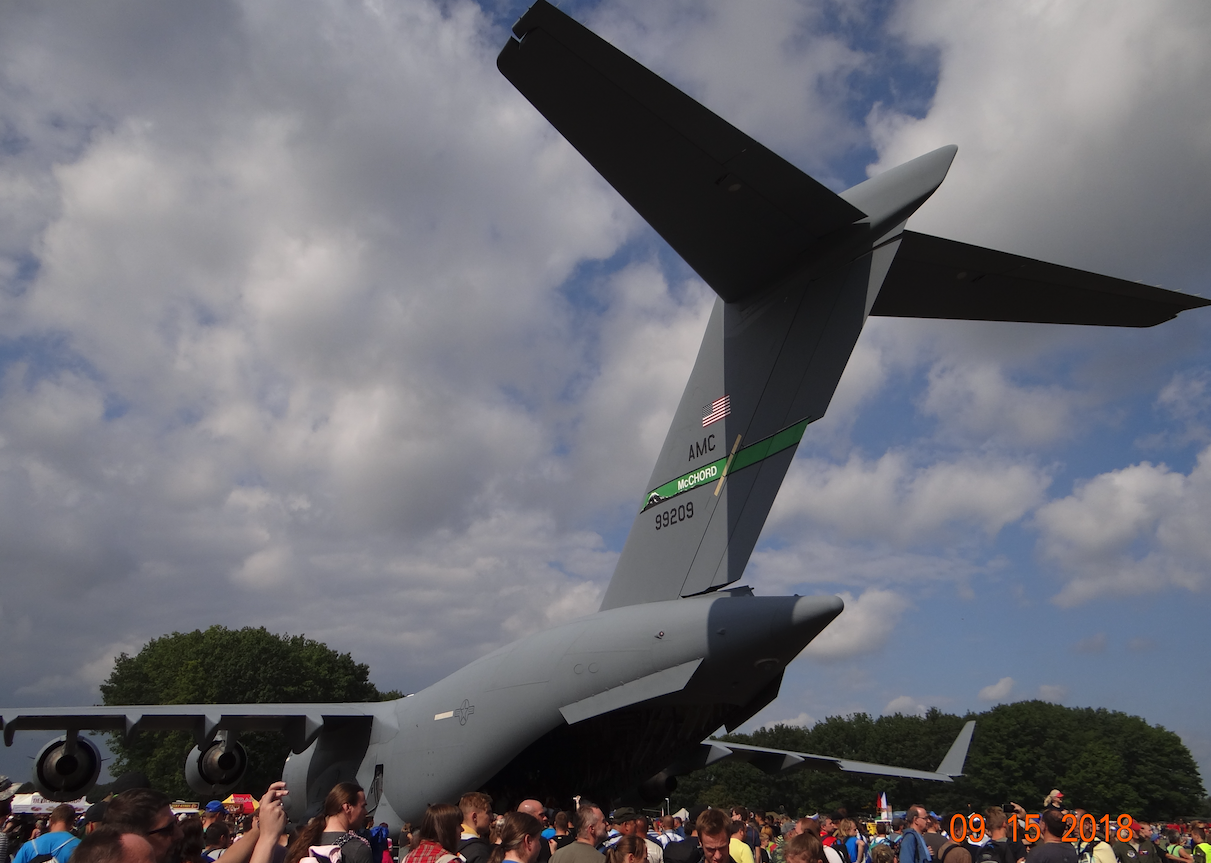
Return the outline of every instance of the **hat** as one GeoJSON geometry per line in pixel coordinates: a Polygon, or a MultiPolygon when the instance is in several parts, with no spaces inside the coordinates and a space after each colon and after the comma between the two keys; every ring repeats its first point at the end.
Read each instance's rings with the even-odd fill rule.
{"type": "Polygon", "coordinates": [[[611,821],[616,824],[636,820],[639,816],[633,807],[621,807],[615,810],[611,821]]]}
{"type": "Polygon", "coordinates": [[[205,805],[204,810],[208,812],[217,813],[226,811],[225,806],[218,800],[212,800],[205,805]]]}
{"type": "Polygon", "coordinates": [[[86,824],[91,823],[99,823],[103,821],[108,808],[108,802],[104,801],[100,801],[91,805],[84,813],[84,821],[86,824]]]}
{"type": "Polygon", "coordinates": [[[1130,824],[1130,828],[1132,832],[1137,832],[1143,829],[1143,824],[1136,820],[1137,819],[1132,818],[1130,824]]]}
{"type": "Polygon", "coordinates": [[[6,776],[0,774],[0,802],[8,800],[16,793],[16,787],[10,779],[6,776]]]}

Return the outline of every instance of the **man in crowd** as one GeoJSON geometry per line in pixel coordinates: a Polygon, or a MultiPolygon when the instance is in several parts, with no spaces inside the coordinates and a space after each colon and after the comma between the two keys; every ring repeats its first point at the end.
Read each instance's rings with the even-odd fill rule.
{"type": "Polygon", "coordinates": [[[183,837],[181,826],[172,812],[169,798],[161,792],[144,788],[137,788],[120,793],[110,802],[105,818],[105,824],[110,825],[122,832],[136,834],[143,837],[151,846],[154,858],[159,863],[171,863],[176,857],[176,851],[183,837]]]}
{"type": "Polygon", "coordinates": [[[606,844],[607,849],[616,844],[622,836],[638,835],[644,838],[647,851],[647,863],[663,863],[663,849],[656,843],[646,838],[646,819],[638,813],[631,807],[620,807],[614,811],[613,826],[616,833],[606,844]]]}
{"type": "Polygon", "coordinates": [[[695,823],[696,831],[703,855],[704,863],[738,863],[730,854],[733,826],[731,818],[722,810],[710,808],[699,815],[695,823]]]}
{"type": "Polygon", "coordinates": [[[922,805],[916,804],[910,807],[906,813],[903,834],[899,850],[899,863],[927,863],[931,859],[929,850],[921,834],[928,821],[928,813],[922,805]]]}
{"type": "Polygon", "coordinates": [[[932,859],[938,860],[942,847],[947,841],[946,837],[942,835],[940,822],[936,816],[930,813],[927,818],[926,825],[922,837],[930,851],[932,859]]]}
{"type": "Polygon", "coordinates": [[[1133,820],[1130,825],[1133,836],[1127,842],[1115,841],[1112,846],[1116,857],[1120,863],[1159,863],[1160,855],[1150,839],[1151,833],[1150,824],[1133,820]]]}
{"type": "Polygon", "coordinates": [[[135,833],[124,832],[112,826],[102,825],[86,836],[76,849],[72,858],[72,863],[158,863],[151,845],[147,839],[135,833]]]}
{"type": "Polygon", "coordinates": [[[1027,863],[1077,863],[1077,854],[1071,843],[1062,841],[1065,828],[1063,818],[1063,811],[1055,808],[1047,808],[1041,814],[1042,840],[1028,854],[1026,858],[1027,863]]]}
{"type": "Polygon", "coordinates": [[[231,831],[226,822],[221,820],[214,822],[205,828],[203,835],[205,845],[202,856],[207,860],[216,861],[231,844],[231,831]]]}
{"type": "Polygon", "coordinates": [[[742,820],[731,820],[731,834],[729,844],[729,852],[732,859],[738,863],[755,863],[753,852],[745,840],[746,836],[746,823],[742,820]]]}
{"type": "Polygon", "coordinates": [[[470,792],[463,795],[458,804],[462,817],[461,833],[458,852],[468,863],[486,863],[492,847],[487,842],[493,820],[492,798],[483,792],[470,792]]]}
{"type": "Polygon", "coordinates": [[[968,840],[973,863],[1019,863],[1007,839],[1007,817],[1001,807],[990,807],[983,812],[984,834],[979,842],[968,840]]]}
{"type": "Polygon", "coordinates": [[[604,857],[596,848],[605,840],[608,831],[605,816],[601,809],[594,804],[585,802],[577,809],[574,822],[575,832],[575,841],[558,850],[552,855],[551,863],[602,863],[604,857]]]}
{"type": "Polygon", "coordinates": [[[1190,833],[1193,845],[1192,852],[1193,863],[1211,863],[1211,844],[1208,844],[1206,830],[1201,826],[1195,825],[1190,829],[1190,833]]]}
{"type": "MultiPolygon", "coordinates": [[[[525,799],[518,806],[516,811],[534,816],[545,829],[549,825],[544,805],[536,799],[525,799]]],[[[539,844],[539,853],[535,863],[549,863],[551,856],[550,843],[542,840],[539,844]]]]}
{"type": "Polygon", "coordinates": [[[12,858],[13,863],[27,863],[36,856],[49,854],[59,863],[66,863],[80,842],[72,833],[76,817],[75,809],[69,804],[64,803],[55,807],[50,814],[48,821],[48,831],[25,844],[12,858]]]}

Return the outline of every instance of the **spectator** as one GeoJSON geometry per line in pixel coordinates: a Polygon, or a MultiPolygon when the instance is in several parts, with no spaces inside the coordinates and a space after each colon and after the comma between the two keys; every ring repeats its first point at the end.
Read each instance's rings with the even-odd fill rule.
{"type": "Polygon", "coordinates": [[[486,838],[490,831],[493,820],[492,799],[489,795],[479,792],[470,792],[463,795],[458,804],[461,814],[461,831],[458,852],[467,863],[485,863],[492,850],[486,838]]]}
{"type": "Polygon", "coordinates": [[[909,807],[905,817],[905,822],[899,852],[899,863],[926,863],[931,859],[929,849],[921,833],[928,821],[928,813],[919,803],[909,807]]]}
{"type": "Polygon", "coordinates": [[[565,811],[561,811],[556,814],[554,821],[555,835],[553,839],[553,852],[575,841],[575,834],[572,826],[570,813],[565,811]]]}
{"type": "Polygon", "coordinates": [[[108,802],[103,800],[93,804],[85,811],[84,820],[84,829],[85,835],[92,832],[100,827],[104,819],[108,806],[108,802]]]}
{"type": "Polygon", "coordinates": [[[375,863],[369,844],[365,839],[352,832],[363,824],[366,812],[365,792],[357,785],[349,781],[337,784],[326,796],[321,814],[311,819],[291,845],[286,856],[287,863],[293,863],[309,855],[312,847],[336,846],[340,848],[342,863],[375,863]]]}
{"type": "Polygon", "coordinates": [[[866,842],[859,834],[858,827],[853,820],[847,818],[839,821],[837,833],[838,837],[843,843],[850,861],[854,863],[863,863],[866,858],[866,842]]]}
{"type": "Polygon", "coordinates": [[[743,820],[731,820],[731,833],[729,841],[729,850],[731,858],[738,863],[756,863],[752,850],[745,840],[747,833],[747,826],[743,820]]]}
{"type": "Polygon", "coordinates": [[[80,842],[71,831],[74,826],[76,815],[75,809],[69,804],[64,803],[55,807],[50,814],[48,821],[48,831],[27,843],[12,857],[13,863],[28,863],[36,856],[49,854],[59,863],[66,863],[80,842]]]}
{"type": "Polygon", "coordinates": [[[969,840],[968,844],[973,863],[1016,863],[1025,856],[1024,845],[1020,855],[1007,839],[1007,818],[1001,807],[990,807],[983,812],[984,834],[979,842],[969,840]]]}
{"type": "Polygon", "coordinates": [[[1130,826],[1132,833],[1132,838],[1126,842],[1116,841],[1111,845],[1119,863],[1159,863],[1159,855],[1157,850],[1150,840],[1151,828],[1147,823],[1132,819],[1130,826]]]}
{"type": "Polygon", "coordinates": [[[703,863],[703,853],[697,829],[697,820],[709,807],[700,805],[695,807],[688,812],[688,826],[689,834],[680,843],[673,843],[665,849],[665,863],[703,863]]]}
{"type": "Polygon", "coordinates": [[[1047,808],[1041,814],[1042,839],[1028,854],[1026,858],[1027,863],[1077,863],[1077,854],[1071,843],[1064,842],[1062,838],[1065,831],[1062,810],[1055,808],[1047,808]]]}
{"type": "Polygon", "coordinates": [[[1193,845],[1192,856],[1194,863],[1211,863],[1211,844],[1208,844],[1206,831],[1204,827],[1195,824],[1190,830],[1191,840],[1193,845]]]}
{"type": "Polygon", "coordinates": [[[721,810],[711,808],[706,810],[699,815],[695,823],[696,831],[705,863],[736,863],[731,854],[732,822],[728,815],[721,810]]]}
{"type": "Polygon", "coordinates": [[[73,863],[158,863],[150,842],[141,835],[123,831],[111,825],[101,825],[86,836],[76,848],[71,859],[73,863]]]}
{"type": "Polygon", "coordinates": [[[203,831],[218,821],[225,820],[227,814],[226,809],[220,800],[212,800],[207,803],[200,812],[203,831]]]}
{"type": "Polygon", "coordinates": [[[499,830],[500,841],[493,848],[488,863],[536,863],[541,847],[546,844],[541,837],[543,825],[536,817],[525,812],[517,811],[508,813],[503,818],[499,830]]]}
{"type": "Polygon", "coordinates": [[[449,863],[457,859],[460,836],[461,810],[452,804],[439,803],[430,805],[426,810],[419,829],[414,837],[416,843],[405,859],[409,863],[449,863]]]}
{"type": "MultiPolygon", "coordinates": [[[[528,814],[540,822],[540,829],[546,827],[547,818],[544,807],[540,801],[533,799],[525,799],[518,806],[516,811],[528,814]]],[[[551,849],[548,842],[542,842],[539,850],[538,863],[549,863],[551,855],[551,849]]]]}
{"type": "Polygon", "coordinates": [[[1170,829],[1165,832],[1164,858],[1172,863],[1192,863],[1192,854],[1182,846],[1180,837],[1177,830],[1170,829]]]}
{"type": "MultiPolygon", "coordinates": [[[[16,791],[16,787],[7,776],[0,775],[0,824],[5,824],[11,813],[11,799],[16,791]]],[[[0,830],[0,863],[9,863],[10,859],[9,844],[9,835],[7,830],[0,830]]]]}
{"type": "MultiPolygon", "coordinates": [[[[619,807],[614,814],[614,827],[619,835],[606,842],[606,848],[612,847],[622,836],[631,835],[637,835],[644,836],[646,819],[641,816],[631,807],[619,807]]],[[[663,852],[659,845],[644,837],[648,845],[647,852],[648,863],[663,863],[663,852]]]]}
{"type": "Polygon", "coordinates": [[[104,823],[115,827],[122,832],[138,834],[148,841],[158,863],[170,863],[175,859],[183,838],[181,826],[171,809],[169,798],[161,792],[146,788],[134,788],[122,792],[109,802],[104,823]]]}
{"type": "Polygon", "coordinates": [[[1054,789],[1045,797],[1043,805],[1045,809],[1054,809],[1063,812],[1064,810],[1063,799],[1064,795],[1058,789],[1054,789]]]}
{"type": "Polygon", "coordinates": [[[182,836],[180,851],[180,858],[183,863],[206,863],[203,853],[205,846],[204,831],[201,819],[198,815],[190,815],[181,820],[182,836]]]}
{"type": "Polygon", "coordinates": [[[810,832],[797,832],[788,837],[783,852],[785,863],[824,863],[823,846],[818,836],[810,832]]]}
{"type": "Polygon", "coordinates": [[[646,863],[647,843],[643,841],[644,837],[636,835],[629,835],[621,838],[609,851],[606,856],[606,863],[646,863]]]}
{"type": "Polygon", "coordinates": [[[231,844],[231,833],[230,828],[225,821],[217,820],[204,829],[204,843],[203,858],[214,863],[231,844]]]}
{"type": "Polygon", "coordinates": [[[930,851],[933,859],[938,860],[942,846],[946,843],[947,839],[940,831],[940,822],[936,815],[929,813],[926,822],[922,837],[930,851]]]}
{"type": "Polygon", "coordinates": [[[577,809],[574,822],[575,841],[557,850],[552,857],[552,863],[602,863],[603,855],[595,849],[606,837],[607,829],[605,816],[601,809],[593,804],[585,802],[577,809]]]}
{"type": "Polygon", "coordinates": [[[890,842],[872,846],[870,853],[872,863],[896,863],[896,853],[890,842]]]}

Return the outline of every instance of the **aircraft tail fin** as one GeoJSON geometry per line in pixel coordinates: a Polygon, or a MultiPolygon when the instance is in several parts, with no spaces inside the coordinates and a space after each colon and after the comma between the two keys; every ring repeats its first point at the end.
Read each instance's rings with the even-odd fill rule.
{"type": "Polygon", "coordinates": [[[498,56],[498,69],[726,302],[740,301],[767,285],[819,238],[864,218],[866,214],[543,0],[539,0],[514,24],[514,36],[498,56]]]}
{"type": "Polygon", "coordinates": [[[964,764],[975,727],[975,720],[969,720],[963,727],[948,751],[937,768],[936,773],[953,777],[963,775],[964,764]]]}

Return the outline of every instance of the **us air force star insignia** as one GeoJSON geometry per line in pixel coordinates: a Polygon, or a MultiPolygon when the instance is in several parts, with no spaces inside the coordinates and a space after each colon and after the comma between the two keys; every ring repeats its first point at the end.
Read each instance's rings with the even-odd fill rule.
{"type": "Polygon", "coordinates": [[[460,725],[466,725],[468,716],[474,714],[474,706],[470,704],[468,699],[464,699],[461,706],[454,711],[454,713],[459,719],[460,725]]]}

